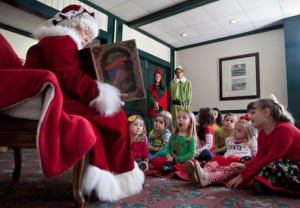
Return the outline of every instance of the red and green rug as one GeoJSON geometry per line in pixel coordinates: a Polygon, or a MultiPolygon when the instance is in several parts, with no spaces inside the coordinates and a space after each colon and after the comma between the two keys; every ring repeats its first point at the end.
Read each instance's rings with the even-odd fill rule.
{"type": "MultiPolygon", "coordinates": [[[[86,207],[92,208],[113,207],[129,207],[146,208],[159,207],[163,208],[172,207],[176,208],[183,207],[201,208],[208,207],[237,207],[244,208],[248,207],[289,208],[300,207],[300,198],[296,198],[280,196],[256,196],[252,191],[248,190],[232,189],[221,186],[214,186],[203,188],[191,186],[185,181],[175,178],[160,178],[151,176],[147,176],[144,190],[139,194],[121,200],[117,202],[101,202],[91,199],[86,202],[86,207]]],[[[61,208],[76,207],[73,202],[71,176],[72,178],[71,169],[58,177],[49,179],[44,177],[39,166],[37,151],[34,149],[23,150],[23,163],[21,176],[19,182],[12,182],[11,175],[14,165],[12,150],[0,154],[0,207],[13,208],[17,207],[28,208],[61,208]]]]}

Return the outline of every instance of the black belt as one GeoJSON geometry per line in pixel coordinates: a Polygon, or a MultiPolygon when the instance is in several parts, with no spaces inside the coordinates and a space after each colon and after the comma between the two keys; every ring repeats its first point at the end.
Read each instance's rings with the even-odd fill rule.
{"type": "Polygon", "coordinates": [[[189,101],[187,100],[183,101],[179,100],[172,100],[172,104],[175,105],[181,105],[182,106],[189,105],[189,101]]]}

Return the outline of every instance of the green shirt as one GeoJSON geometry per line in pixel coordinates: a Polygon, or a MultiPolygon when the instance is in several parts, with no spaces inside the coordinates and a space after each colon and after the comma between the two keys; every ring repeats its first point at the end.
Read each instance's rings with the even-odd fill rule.
{"type": "Polygon", "coordinates": [[[234,130],[232,130],[228,133],[227,134],[224,130],[224,127],[220,127],[222,128],[218,128],[214,130],[214,137],[215,141],[214,148],[216,153],[221,151],[226,150],[226,144],[225,142],[228,137],[233,135],[234,130]]]}
{"type": "Polygon", "coordinates": [[[193,138],[189,140],[187,140],[187,136],[182,136],[178,135],[176,138],[172,139],[170,138],[169,142],[168,142],[166,150],[166,154],[170,154],[172,157],[177,156],[180,162],[180,163],[184,163],[185,161],[193,159],[194,155],[196,151],[196,145],[195,138],[193,138]]]}

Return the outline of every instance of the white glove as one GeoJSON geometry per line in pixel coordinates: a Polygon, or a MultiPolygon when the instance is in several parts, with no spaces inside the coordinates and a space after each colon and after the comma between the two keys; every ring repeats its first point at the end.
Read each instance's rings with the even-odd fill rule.
{"type": "Polygon", "coordinates": [[[99,93],[97,97],[90,102],[89,106],[94,109],[101,114],[106,116],[110,116],[113,115],[118,112],[121,106],[125,103],[121,101],[120,94],[120,90],[117,88],[109,84],[97,81],[96,80],[98,91],[99,93]]]}

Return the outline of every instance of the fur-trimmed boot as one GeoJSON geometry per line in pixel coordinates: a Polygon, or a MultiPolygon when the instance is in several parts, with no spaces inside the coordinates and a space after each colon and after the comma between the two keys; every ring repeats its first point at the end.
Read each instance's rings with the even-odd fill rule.
{"type": "Polygon", "coordinates": [[[145,178],[144,172],[140,170],[136,162],[134,162],[134,169],[128,172],[120,174],[114,174],[108,171],[102,170],[94,166],[90,165],[87,166],[84,175],[82,183],[82,190],[85,196],[89,197],[94,193],[97,198],[101,201],[117,201],[123,198],[128,197],[141,192],[143,189],[145,178]]]}

